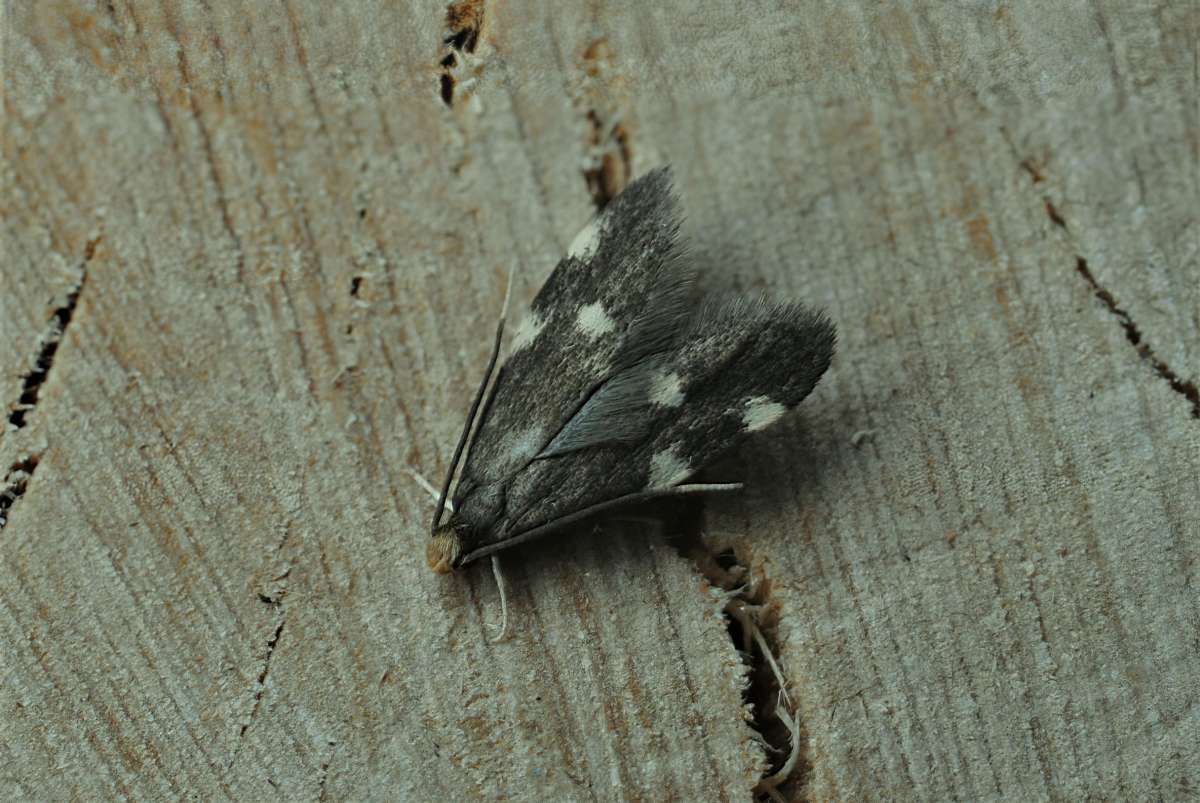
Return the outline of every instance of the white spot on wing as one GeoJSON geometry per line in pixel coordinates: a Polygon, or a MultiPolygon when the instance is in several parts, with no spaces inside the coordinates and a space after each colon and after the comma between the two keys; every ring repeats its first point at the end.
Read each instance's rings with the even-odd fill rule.
{"type": "Polygon", "coordinates": [[[613,331],[615,327],[615,322],[608,314],[601,303],[595,302],[580,308],[577,318],[577,326],[581,332],[593,339],[613,331]]]}
{"type": "Polygon", "coordinates": [[[498,445],[499,449],[496,459],[485,466],[481,466],[480,475],[484,480],[494,482],[506,477],[517,467],[522,466],[532,461],[543,446],[546,438],[545,431],[540,427],[534,426],[523,430],[514,430],[506,434],[498,445]]]}
{"type": "Polygon", "coordinates": [[[650,488],[662,488],[671,487],[683,481],[692,474],[692,469],[688,463],[678,457],[674,447],[670,447],[656,453],[651,457],[649,482],[650,488]]]}
{"type": "Polygon", "coordinates": [[[582,260],[588,260],[595,252],[599,244],[601,225],[601,217],[597,216],[581,229],[569,245],[567,255],[582,260]]]}
{"type": "Polygon", "coordinates": [[[654,404],[666,407],[676,407],[683,403],[683,397],[680,374],[673,372],[656,372],[652,379],[650,394],[650,400],[654,404]]]}
{"type": "Polygon", "coordinates": [[[510,458],[515,462],[525,463],[533,459],[542,447],[545,437],[541,427],[535,426],[511,437],[505,445],[508,449],[510,458]]]}
{"type": "Polygon", "coordinates": [[[536,312],[531,310],[521,322],[514,334],[510,347],[510,355],[528,346],[534,341],[545,325],[545,320],[536,312]]]}
{"type": "Polygon", "coordinates": [[[786,408],[782,405],[765,396],[747,398],[745,405],[745,409],[743,413],[743,423],[747,430],[752,432],[760,430],[772,424],[786,412],[786,408]]]}

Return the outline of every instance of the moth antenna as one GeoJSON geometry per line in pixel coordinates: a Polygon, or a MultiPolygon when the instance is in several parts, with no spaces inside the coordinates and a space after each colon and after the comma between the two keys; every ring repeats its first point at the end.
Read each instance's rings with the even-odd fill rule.
{"type": "Polygon", "coordinates": [[[492,553],[491,560],[491,564],[493,575],[497,585],[502,609],[502,618],[499,632],[495,638],[490,640],[492,644],[504,640],[507,633],[508,622],[506,588],[500,565],[499,555],[492,553]]]}
{"type": "Polygon", "coordinates": [[[478,412],[486,390],[493,373],[499,355],[509,300],[517,268],[509,273],[502,310],[497,325],[492,349],[484,375],[471,404],[450,465],[444,481],[430,528],[431,533],[435,532],[440,522],[442,514],[446,505],[450,487],[472,430],[478,412]]]}
{"type": "MultiPolygon", "coordinates": [[[[439,499],[439,492],[430,482],[419,473],[410,467],[405,466],[406,471],[422,489],[428,493],[435,502],[439,499]]],[[[453,504],[448,499],[445,504],[449,511],[454,512],[453,504]]]]}
{"type": "Polygon", "coordinates": [[[431,524],[431,533],[436,531],[446,504],[451,484],[457,469],[489,381],[497,361],[503,333],[504,322],[502,318],[498,323],[492,350],[487,367],[468,412],[464,426],[454,452],[452,460],[443,483],[434,515],[431,524]]]}
{"type": "Polygon", "coordinates": [[[506,319],[513,287],[515,283],[515,279],[519,271],[519,265],[516,265],[509,274],[506,284],[506,288],[500,316],[500,322],[503,323],[506,319]]]}
{"type": "Polygon", "coordinates": [[[744,484],[740,482],[733,482],[729,483],[696,483],[676,485],[660,496],[691,495],[695,494],[719,492],[733,492],[742,490],[744,484]]]}

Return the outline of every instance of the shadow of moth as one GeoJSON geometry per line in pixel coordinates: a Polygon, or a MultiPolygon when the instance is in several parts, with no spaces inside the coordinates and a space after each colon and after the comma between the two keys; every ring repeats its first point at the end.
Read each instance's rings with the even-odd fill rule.
{"type": "Polygon", "coordinates": [[[737,489],[741,484],[689,484],[687,480],[747,434],[769,427],[810,393],[830,363],[835,344],[835,327],[823,314],[798,304],[742,299],[693,303],[691,271],[678,241],[680,223],[668,168],[660,168],[633,182],[579,233],[536,297],[510,342],[509,355],[487,390],[503,340],[504,316],[498,324],[489,364],[471,406],[434,513],[427,550],[428,565],[440,574],[612,509],[667,496],[737,489]],[[448,495],[465,448],[466,456],[453,491],[450,517],[442,522],[448,495]]]}

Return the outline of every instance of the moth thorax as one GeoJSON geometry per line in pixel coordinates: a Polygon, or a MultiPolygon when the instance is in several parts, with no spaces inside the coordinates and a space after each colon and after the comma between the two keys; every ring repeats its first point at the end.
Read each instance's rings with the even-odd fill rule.
{"type": "Polygon", "coordinates": [[[456,563],[461,554],[462,548],[461,537],[451,523],[440,526],[427,545],[426,556],[429,567],[438,574],[446,574],[457,568],[456,563]]]}

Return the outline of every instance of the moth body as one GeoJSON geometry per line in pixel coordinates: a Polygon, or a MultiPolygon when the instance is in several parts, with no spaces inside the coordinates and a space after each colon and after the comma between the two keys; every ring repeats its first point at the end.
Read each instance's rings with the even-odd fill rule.
{"type": "Polygon", "coordinates": [[[834,327],[824,315],[797,304],[741,299],[696,304],[686,257],[677,244],[679,223],[668,172],[664,167],[634,182],[583,229],[542,288],[513,336],[508,356],[483,402],[486,377],[478,392],[444,488],[448,490],[464,445],[469,448],[452,495],[452,512],[445,524],[436,513],[426,557],[432,570],[447,572],[509,546],[564,529],[576,521],[617,507],[663,496],[733,487],[688,485],[687,480],[745,435],[768,428],[809,394],[830,363],[835,343],[834,327]]]}

